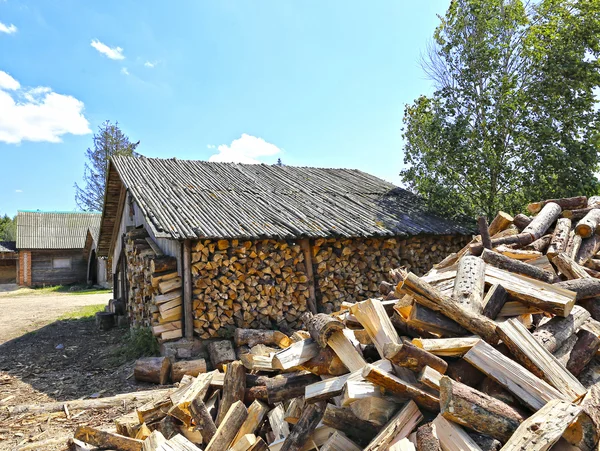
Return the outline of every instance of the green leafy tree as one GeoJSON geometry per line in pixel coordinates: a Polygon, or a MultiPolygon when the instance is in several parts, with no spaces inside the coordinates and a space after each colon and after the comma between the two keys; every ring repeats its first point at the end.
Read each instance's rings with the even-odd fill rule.
{"type": "Polygon", "coordinates": [[[113,124],[109,121],[105,121],[99,128],[99,132],[93,136],[94,149],[88,148],[86,154],[88,161],[85,166],[84,175],[85,187],[80,187],[76,182],[75,187],[76,191],[75,198],[77,204],[80,209],[87,211],[102,211],[105,192],[105,186],[109,160],[114,155],[139,156],[135,151],[140,142],[132,143],[127,136],[123,134],[117,123],[113,124]]]}
{"type": "Polygon", "coordinates": [[[5,214],[4,216],[0,217],[0,241],[16,241],[16,217],[12,218],[5,214]]]}
{"type": "Polygon", "coordinates": [[[405,169],[400,174],[408,188],[424,196],[431,207],[446,214],[493,217],[498,210],[519,211],[528,200],[597,193],[600,185],[595,175],[599,168],[599,116],[594,91],[600,84],[600,0],[542,0],[534,3],[517,0],[454,0],[435,32],[433,43],[423,59],[423,67],[434,82],[436,90],[432,96],[421,96],[405,108],[403,133],[405,169]]]}

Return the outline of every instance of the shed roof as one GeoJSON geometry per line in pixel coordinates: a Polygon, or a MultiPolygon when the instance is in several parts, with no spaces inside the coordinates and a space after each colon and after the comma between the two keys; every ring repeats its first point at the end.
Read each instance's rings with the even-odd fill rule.
{"type": "Polygon", "coordinates": [[[16,241],[0,241],[0,253],[15,252],[16,252],[16,241]]]}
{"type": "Polygon", "coordinates": [[[200,161],[117,156],[113,157],[109,170],[107,192],[99,241],[100,256],[108,252],[107,240],[112,236],[115,216],[120,215],[117,186],[122,184],[135,200],[155,236],[173,239],[224,238],[266,238],[287,239],[303,237],[311,238],[337,236],[347,237],[385,236],[428,234],[468,234],[472,232],[472,226],[443,218],[428,211],[420,197],[383,180],[359,170],[250,164],[218,163],[200,161]]]}
{"type": "Polygon", "coordinates": [[[97,212],[57,212],[27,211],[19,210],[17,216],[17,249],[84,249],[86,237],[89,228],[93,236],[97,236],[100,226],[101,214],[97,212]]]}

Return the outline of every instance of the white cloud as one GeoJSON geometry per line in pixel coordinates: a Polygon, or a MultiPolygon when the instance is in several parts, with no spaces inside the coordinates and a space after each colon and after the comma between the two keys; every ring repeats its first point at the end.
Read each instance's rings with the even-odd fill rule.
{"type": "Polygon", "coordinates": [[[17,32],[17,28],[16,26],[12,24],[10,25],[5,25],[4,23],[0,22],[0,33],[12,34],[17,32]]]}
{"type": "Polygon", "coordinates": [[[214,145],[208,144],[207,147],[209,149],[214,149],[217,147],[214,145]]]}
{"type": "Polygon", "coordinates": [[[218,146],[218,153],[209,157],[209,161],[214,162],[233,162],[238,163],[257,164],[261,162],[257,158],[276,155],[282,150],[272,143],[267,143],[264,139],[243,133],[241,137],[235,140],[229,145],[223,144],[218,146]]]}
{"type": "Polygon", "coordinates": [[[144,64],[144,66],[149,68],[153,68],[157,65],[156,64],[155,62],[146,61],[144,64]]]}
{"type": "Polygon", "coordinates": [[[91,41],[91,46],[109,58],[115,60],[122,60],[126,58],[123,54],[123,49],[120,47],[110,47],[96,39],[91,41]]]}
{"type": "Polygon", "coordinates": [[[121,69],[121,73],[125,75],[130,75],[130,74],[127,68],[125,67],[124,67],[121,69]]]}
{"type": "Polygon", "coordinates": [[[82,135],[91,133],[88,122],[83,113],[84,103],[71,96],[56,93],[47,87],[24,88],[10,75],[0,70],[0,142],[12,144],[17,144],[23,141],[46,142],[61,142],[61,135],[68,134],[82,135]]]}
{"type": "Polygon", "coordinates": [[[21,193],[24,191],[20,189],[16,189],[15,192],[16,193],[21,193]]]}

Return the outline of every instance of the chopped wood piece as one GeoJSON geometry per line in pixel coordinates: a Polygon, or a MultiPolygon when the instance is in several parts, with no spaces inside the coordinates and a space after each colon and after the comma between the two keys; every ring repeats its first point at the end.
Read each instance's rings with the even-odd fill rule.
{"type": "Polygon", "coordinates": [[[196,428],[202,433],[203,443],[208,444],[215,434],[217,429],[211,415],[202,399],[197,397],[190,403],[190,412],[193,420],[195,421],[196,428]]]}
{"type": "Polygon", "coordinates": [[[230,408],[222,421],[213,437],[205,449],[205,451],[219,451],[228,449],[247,417],[248,412],[242,401],[236,401],[230,408]]]}
{"type": "Polygon", "coordinates": [[[167,439],[163,436],[161,432],[155,429],[145,441],[144,439],[143,447],[143,451],[154,451],[162,445],[167,442],[167,439]]]}
{"type": "Polygon", "coordinates": [[[137,360],[134,369],[134,378],[139,381],[151,382],[152,383],[164,385],[168,382],[171,363],[167,357],[150,357],[137,360]]]}
{"type": "Polygon", "coordinates": [[[285,411],[284,418],[285,421],[290,424],[296,424],[303,410],[305,405],[305,398],[301,396],[296,398],[292,399],[285,411]]]}
{"type": "MultiPolygon", "coordinates": [[[[498,238],[492,238],[492,247],[494,248],[502,245],[517,244],[515,245],[525,246],[532,243],[535,239],[533,235],[529,233],[519,233],[521,234],[507,236],[498,238]]],[[[469,245],[469,249],[472,255],[480,255],[484,249],[481,243],[474,243],[469,245]]]]}
{"type": "Polygon", "coordinates": [[[416,379],[423,384],[435,390],[439,391],[439,385],[441,378],[443,375],[435,370],[429,367],[425,367],[419,374],[416,379]]]}
{"type": "Polygon", "coordinates": [[[540,255],[546,252],[550,244],[552,238],[552,234],[547,234],[528,245],[522,250],[515,250],[507,249],[502,251],[503,254],[512,257],[514,254],[514,258],[530,260],[529,256],[532,256],[532,258],[537,258],[542,256],[540,255]],[[535,257],[535,253],[541,254],[535,257]]]}
{"type": "Polygon", "coordinates": [[[416,438],[416,447],[417,451],[442,451],[434,423],[430,422],[425,424],[421,426],[417,429],[416,438]]]}
{"type": "Polygon", "coordinates": [[[280,331],[236,328],[234,332],[234,342],[236,346],[248,345],[251,348],[259,344],[268,345],[276,345],[281,348],[285,348],[293,344],[289,337],[280,331]]]}
{"type": "Polygon", "coordinates": [[[347,436],[361,446],[365,446],[378,434],[378,428],[369,422],[360,419],[353,414],[350,408],[342,408],[327,404],[322,420],[323,424],[344,432],[347,436]]]}
{"type": "Polygon", "coordinates": [[[439,415],[432,422],[435,427],[435,431],[443,451],[482,451],[473,439],[459,426],[447,420],[443,416],[439,415]]]}
{"type": "Polygon", "coordinates": [[[546,349],[550,352],[553,353],[590,318],[590,313],[580,306],[574,306],[571,312],[568,316],[563,318],[559,317],[555,317],[538,327],[532,334],[535,339],[546,349]]]}
{"type": "Polygon", "coordinates": [[[417,404],[426,409],[435,412],[439,411],[439,399],[435,396],[419,387],[412,384],[372,365],[367,364],[364,369],[362,374],[363,378],[397,395],[407,397],[414,400],[417,404]]]}
{"type": "Polygon", "coordinates": [[[552,258],[562,252],[566,251],[569,238],[569,234],[571,230],[571,220],[567,218],[561,218],[557,220],[556,226],[547,252],[548,258],[552,258]]]}
{"type": "Polygon", "coordinates": [[[171,369],[171,378],[172,382],[180,382],[184,375],[189,375],[195,377],[202,373],[206,373],[207,369],[206,362],[204,359],[197,359],[195,360],[186,360],[178,361],[172,364],[171,369]]]}
{"type": "Polygon", "coordinates": [[[410,311],[408,318],[408,325],[418,330],[430,331],[432,333],[444,337],[454,337],[463,335],[468,332],[456,322],[445,316],[444,315],[415,302],[410,311]]]}
{"type": "Polygon", "coordinates": [[[328,341],[328,345],[333,349],[343,363],[351,372],[361,369],[366,363],[363,357],[352,342],[348,338],[343,331],[337,331],[331,335],[328,341]]]}
{"type": "Polygon", "coordinates": [[[142,451],[143,441],[136,439],[123,436],[117,434],[99,430],[88,426],[80,426],[75,430],[74,438],[93,445],[100,447],[104,449],[109,448],[114,448],[125,451],[142,451]]]}
{"type": "Polygon", "coordinates": [[[566,367],[574,376],[578,376],[594,357],[600,347],[600,339],[598,335],[583,328],[576,334],[578,338],[570,354],[566,367]]]}
{"type": "MultiPolygon", "coordinates": [[[[465,309],[478,314],[482,312],[482,302],[484,294],[485,280],[485,264],[483,260],[474,256],[464,256],[459,261],[453,289],[452,298],[456,300],[458,304],[465,309]]],[[[484,253],[491,251],[485,248],[484,253]]]]}
{"type": "Polygon", "coordinates": [[[314,315],[308,313],[302,318],[313,340],[323,348],[325,348],[329,339],[334,332],[344,330],[344,324],[338,320],[328,315],[321,313],[314,315]]]}
{"type": "Polygon", "coordinates": [[[347,380],[340,402],[341,406],[347,406],[353,404],[358,400],[376,396],[381,397],[382,395],[379,387],[370,382],[362,380],[347,380]]]}
{"type": "Polygon", "coordinates": [[[593,208],[578,223],[575,228],[576,233],[583,238],[588,238],[594,234],[597,227],[600,221],[600,208],[593,208]]]}
{"type": "Polygon", "coordinates": [[[307,442],[321,420],[323,416],[326,402],[322,401],[308,405],[304,409],[298,422],[293,428],[290,434],[286,438],[281,449],[283,451],[297,451],[301,450],[302,446],[307,442]]]}
{"type": "Polygon", "coordinates": [[[486,249],[482,254],[482,259],[488,264],[505,271],[522,275],[548,283],[552,283],[555,281],[553,274],[526,263],[486,249]]]}
{"type": "Polygon", "coordinates": [[[555,256],[552,261],[560,272],[562,274],[568,279],[571,280],[585,278],[590,278],[585,269],[585,268],[579,265],[565,253],[563,252],[555,256]]]}
{"type": "Polygon", "coordinates": [[[317,375],[329,375],[336,376],[348,373],[348,370],[339,357],[328,345],[326,348],[321,348],[316,356],[305,362],[298,367],[317,375]]]}
{"type": "Polygon", "coordinates": [[[239,400],[244,399],[246,378],[245,366],[239,361],[234,361],[227,365],[227,369],[225,376],[220,406],[215,424],[219,426],[232,405],[239,400]]]}
{"type": "Polygon", "coordinates": [[[500,401],[459,382],[454,381],[446,376],[442,376],[440,383],[440,412],[443,417],[460,425],[505,442],[517,428],[524,418],[520,412],[500,401]]]}
{"type": "Polygon", "coordinates": [[[575,259],[576,262],[580,265],[585,265],[586,262],[594,257],[600,250],[600,236],[594,235],[589,238],[583,240],[575,259]]]}
{"type": "Polygon", "coordinates": [[[389,343],[386,344],[384,350],[384,357],[399,366],[407,368],[415,372],[420,372],[426,365],[441,373],[445,373],[448,365],[445,361],[431,353],[408,342],[401,343],[403,344],[389,343]]]}
{"type": "Polygon", "coordinates": [[[524,229],[522,233],[529,233],[536,239],[542,237],[554,222],[560,217],[562,210],[559,204],[553,202],[549,202],[542,208],[538,215],[534,217],[530,224],[524,229]]]}
{"type": "Polygon", "coordinates": [[[437,356],[452,357],[461,357],[470,349],[482,339],[476,336],[472,336],[470,337],[449,338],[429,339],[416,338],[411,341],[414,345],[437,356]]]}
{"type": "Polygon", "coordinates": [[[513,222],[513,224],[521,231],[522,231],[531,223],[532,219],[532,218],[524,214],[518,214],[514,217],[513,222]]]}
{"type": "Polygon", "coordinates": [[[269,404],[273,404],[295,398],[305,393],[305,387],[319,380],[318,376],[308,373],[292,373],[290,374],[280,375],[267,379],[266,386],[269,404]]]}
{"type": "Polygon", "coordinates": [[[266,416],[269,411],[269,407],[264,403],[258,400],[254,400],[248,409],[248,415],[246,419],[242,425],[236,437],[233,442],[234,443],[244,435],[249,434],[254,434],[262,423],[266,417],[266,416]]]}
{"type": "Polygon", "coordinates": [[[384,451],[388,450],[390,446],[408,436],[423,418],[422,414],[414,401],[409,401],[399,411],[372,440],[367,447],[364,448],[364,451],[384,451]]]}
{"type": "Polygon", "coordinates": [[[563,210],[571,210],[585,208],[587,205],[588,200],[586,196],[578,196],[574,197],[556,199],[552,199],[539,202],[530,203],[527,207],[527,209],[530,213],[535,214],[539,212],[545,205],[551,202],[558,204],[563,210]]]}
{"type": "Polygon", "coordinates": [[[570,280],[556,283],[555,286],[571,291],[575,292],[577,301],[596,297],[600,296],[600,279],[587,278],[583,279],[570,280]]]}
{"type": "Polygon", "coordinates": [[[329,437],[325,443],[321,446],[320,451],[362,451],[362,449],[352,441],[343,433],[339,431],[336,431],[329,437]]]}
{"type": "Polygon", "coordinates": [[[504,451],[544,451],[548,450],[560,439],[567,427],[576,420],[582,408],[562,400],[552,400],[521,424],[502,449],[504,451]]]}
{"type": "Polygon", "coordinates": [[[227,340],[221,340],[209,343],[207,347],[210,358],[214,368],[222,370],[224,365],[236,360],[236,355],[232,345],[231,341],[227,340]]]}
{"type": "Polygon", "coordinates": [[[355,401],[350,404],[350,408],[355,415],[359,418],[380,427],[384,426],[398,410],[398,404],[385,398],[374,396],[369,396],[355,401]]]}
{"type": "Polygon", "coordinates": [[[552,354],[540,344],[522,324],[514,319],[511,319],[498,325],[498,332],[502,338],[502,340],[511,351],[514,356],[528,369],[533,373],[547,381],[562,393],[570,400],[575,401],[585,394],[586,390],[580,382],[560,364],[552,354]]]}
{"type": "Polygon", "coordinates": [[[371,338],[382,358],[384,357],[384,347],[386,343],[400,343],[400,339],[389,318],[381,302],[375,299],[368,299],[368,300],[356,303],[351,307],[350,311],[358,320],[363,326],[371,338]]]}
{"type": "Polygon", "coordinates": [[[489,235],[493,236],[500,232],[506,230],[513,222],[513,217],[507,213],[499,211],[496,216],[492,221],[489,226],[488,231],[489,235]]]}
{"type": "Polygon", "coordinates": [[[518,398],[524,405],[534,411],[538,410],[548,402],[553,399],[560,399],[564,397],[559,391],[517,363],[502,354],[484,341],[481,341],[465,354],[464,359],[497,382],[518,398]]]}
{"type": "Polygon", "coordinates": [[[520,316],[530,314],[536,314],[545,313],[542,309],[529,305],[523,303],[519,301],[507,301],[502,308],[498,314],[497,318],[509,317],[514,316],[520,316]]]}
{"type": "Polygon", "coordinates": [[[285,409],[282,403],[277,403],[277,405],[267,414],[269,422],[275,438],[275,440],[279,440],[284,439],[288,436],[290,431],[289,426],[284,420],[285,413],[285,409]]]}
{"type": "Polygon", "coordinates": [[[287,348],[275,354],[273,358],[273,367],[279,369],[286,370],[302,364],[317,356],[319,352],[319,345],[311,338],[296,342],[287,348]]]}
{"type": "Polygon", "coordinates": [[[427,307],[440,312],[454,320],[466,329],[488,341],[495,344],[499,341],[498,337],[495,331],[495,325],[493,321],[481,315],[466,310],[453,299],[440,293],[437,289],[422,280],[415,275],[402,270],[395,270],[391,272],[397,283],[396,292],[399,294],[403,293],[412,295],[417,302],[427,307]]]}
{"type": "Polygon", "coordinates": [[[484,215],[478,218],[478,227],[480,234],[482,242],[483,247],[487,249],[492,249],[491,238],[488,225],[487,220],[484,215]]]}
{"type": "Polygon", "coordinates": [[[487,293],[482,302],[483,309],[482,314],[487,317],[491,319],[496,319],[508,299],[508,293],[501,284],[495,284],[490,287],[487,293]]]}

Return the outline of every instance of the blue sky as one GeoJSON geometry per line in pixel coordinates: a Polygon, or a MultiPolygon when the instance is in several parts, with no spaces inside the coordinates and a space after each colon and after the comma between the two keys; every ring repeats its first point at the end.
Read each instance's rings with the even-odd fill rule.
{"type": "Polygon", "coordinates": [[[131,140],[142,140],[138,151],[149,157],[275,162],[279,158],[288,165],[358,168],[398,184],[402,160],[401,123],[404,105],[433,89],[419,65],[419,58],[450,1],[446,0],[326,1],[257,0],[205,1],[150,1],[0,0],[0,212],[13,215],[17,209],[75,210],[73,183],[81,182],[86,148],[92,146],[92,134],[104,120],[118,121],[131,140]]]}

